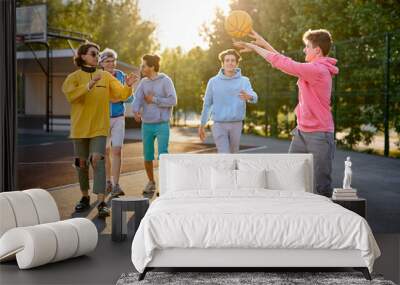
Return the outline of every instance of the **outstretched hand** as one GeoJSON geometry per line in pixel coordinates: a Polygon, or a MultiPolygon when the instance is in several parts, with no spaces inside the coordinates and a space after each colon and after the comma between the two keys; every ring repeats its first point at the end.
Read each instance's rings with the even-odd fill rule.
{"type": "Polygon", "coordinates": [[[269,42],[256,32],[253,30],[252,30],[249,35],[253,40],[250,43],[256,46],[260,47],[269,51],[269,52],[276,53],[280,53],[276,50],[275,50],[269,42]]]}
{"type": "Polygon", "coordinates": [[[267,41],[261,36],[256,32],[253,30],[252,30],[249,35],[253,40],[252,39],[251,43],[261,47],[264,48],[268,45],[267,41]]]}
{"type": "Polygon", "coordinates": [[[127,75],[125,80],[126,84],[130,87],[133,85],[139,80],[139,76],[137,74],[131,73],[128,75],[127,75]]]}
{"type": "Polygon", "coordinates": [[[233,40],[233,45],[237,48],[239,48],[239,52],[241,53],[252,52],[253,50],[249,45],[249,43],[242,41],[238,41],[233,39],[232,42],[233,40]]]}

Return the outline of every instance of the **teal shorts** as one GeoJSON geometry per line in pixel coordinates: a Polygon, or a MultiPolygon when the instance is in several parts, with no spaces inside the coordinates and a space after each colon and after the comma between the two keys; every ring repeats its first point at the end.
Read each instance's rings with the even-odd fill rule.
{"type": "Polygon", "coordinates": [[[158,159],[160,154],[168,153],[168,149],[170,129],[169,122],[163,122],[159,123],[142,123],[142,129],[141,129],[143,145],[144,159],[146,161],[154,161],[154,145],[155,139],[157,139],[158,149],[158,159]]]}

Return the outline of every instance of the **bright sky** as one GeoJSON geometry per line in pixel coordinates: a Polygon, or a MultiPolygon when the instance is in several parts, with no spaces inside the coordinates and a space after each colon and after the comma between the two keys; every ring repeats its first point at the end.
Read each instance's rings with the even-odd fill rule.
{"type": "Polygon", "coordinates": [[[214,18],[216,8],[218,7],[223,10],[226,15],[229,10],[229,0],[138,0],[142,18],[157,23],[156,35],[161,46],[161,49],[180,46],[186,51],[195,46],[207,47],[207,43],[202,38],[199,34],[202,24],[206,23],[210,24],[214,18]]]}

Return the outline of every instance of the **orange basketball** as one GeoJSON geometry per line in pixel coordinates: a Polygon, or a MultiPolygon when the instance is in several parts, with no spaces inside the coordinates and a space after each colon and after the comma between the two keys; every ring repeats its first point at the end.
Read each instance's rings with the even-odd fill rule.
{"type": "Polygon", "coordinates": [[[241,38],[246,36],[251,32],[252,28],[252,19],[248,13],[242,10],[233,10],[226,19],[225,22],[225,29],[227,33],[231,36],[235,38],[241,38]]]}

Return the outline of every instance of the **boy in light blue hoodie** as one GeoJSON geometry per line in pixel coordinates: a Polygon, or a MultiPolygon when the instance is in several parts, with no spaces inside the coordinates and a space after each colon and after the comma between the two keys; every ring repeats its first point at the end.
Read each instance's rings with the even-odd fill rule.
{"type": "Polygon", "coordinates": [[[201,115],[201,124],[199,128],[199,137],[203,142],[205,139],[205,126],[211,116],[214,122],[212,129],[213,138],[219,153],[235,153],[239,151],[241,133],[246,111],[246,102],[252,103],[256,103],[258,98],[256,93],[253,90],[250,82],[248,78],[241,75],[241,71],[238,65],[241,58],[238,52],[232,48],[219,53],[219,57],[222,67],[217,75],[211,78],[208,83],[204,99],[203,108],[201,115]]]}
{"type": "Polygon", "coordinates": [[[158,155],[164,153],[168,153],[168,149],[170,128],[169,123],[171,117],[173,106],[177,105],[177,98],[175,89],[172,80],[165,74],[158,72],[160,67],[159,62],[161,58],[156,55],[145,55],[142,59],[141,72],[144,77],[139,84],[135,92],[132,107],[136,122],[142,121],[142,136],[144,156],[144,164],[149,181],[142,193],[146,196],[153,197],[156,187],[153,171],[154,149],[154,143],[156,138],[158,145],[158,155]]]}

